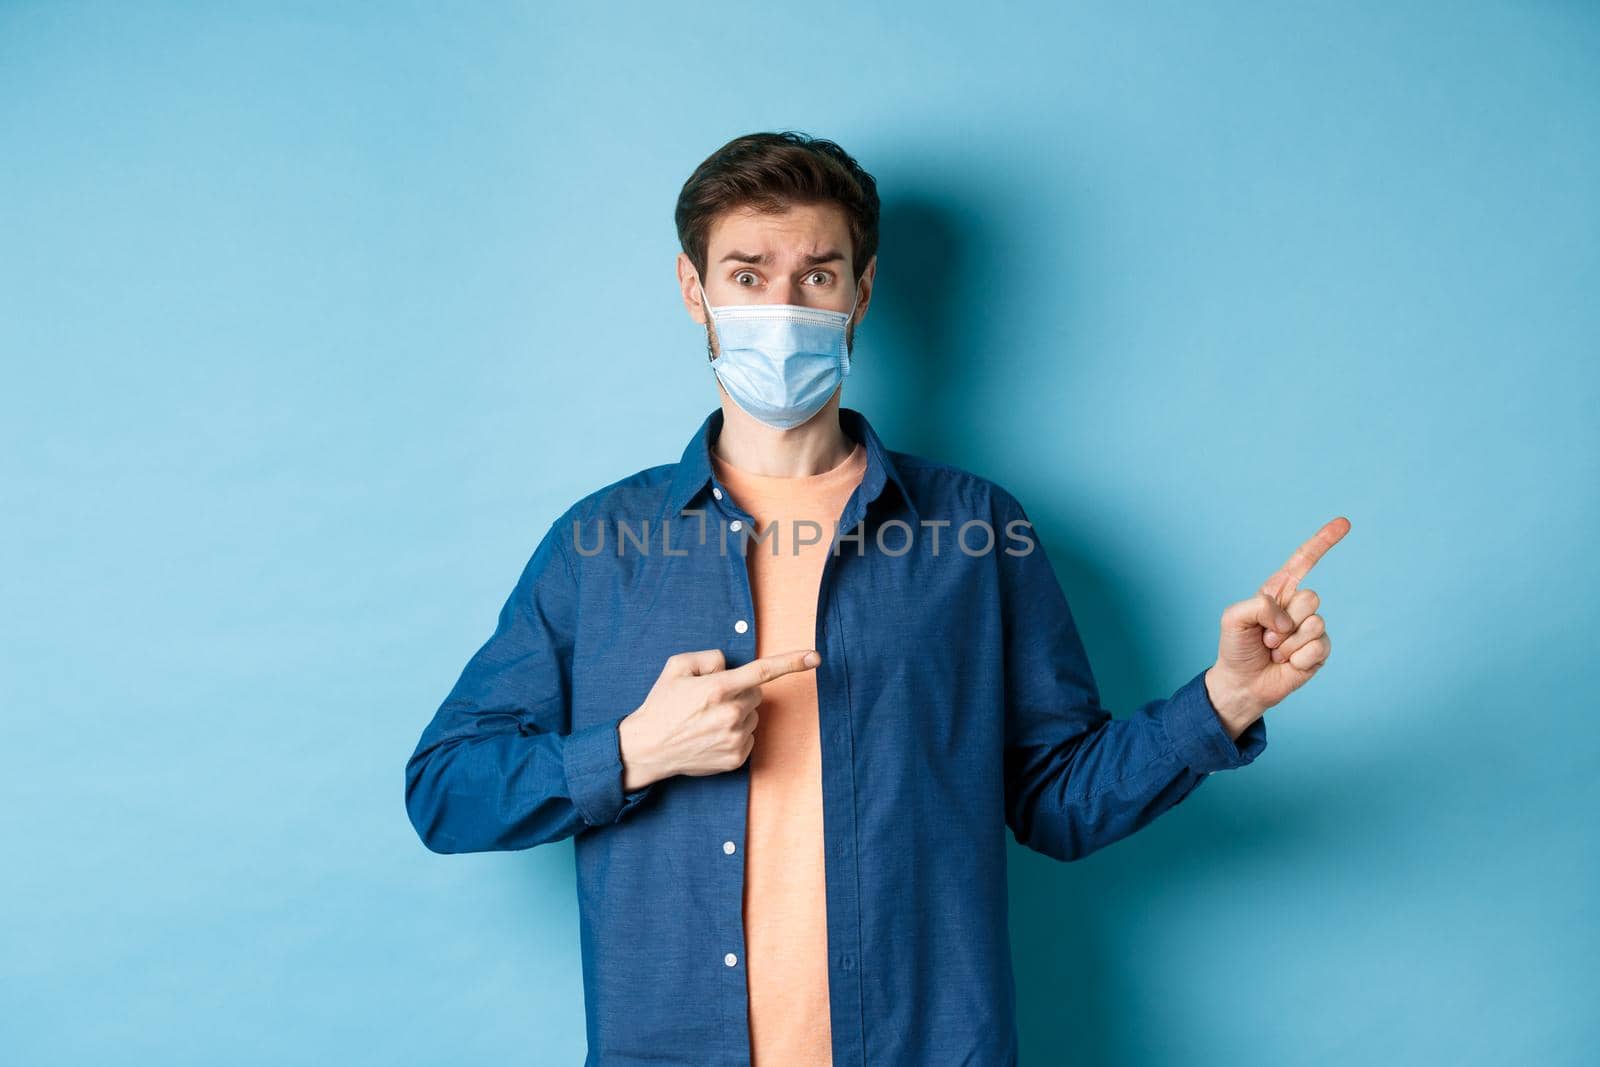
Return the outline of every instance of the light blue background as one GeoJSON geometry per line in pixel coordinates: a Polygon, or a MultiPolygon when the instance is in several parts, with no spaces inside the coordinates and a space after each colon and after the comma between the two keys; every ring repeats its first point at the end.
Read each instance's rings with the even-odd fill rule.
{"type": "Polygon", "coordinates": [[[0,771],[0,1030],[10,1064],[578,1064],[585,1046],[570,841],[518,854],[437,857],[418,842],[402,809],[403,764],[552,517],[585,492],[677,454],[716,399],[700,335],[676,294],[671,210],[681,182],[709,151],[744,131],[792,128],[837,139],[879,179],[884,200],[879,285],[845,393],[893,446],[951,461],[1006,484],[1035,514],[1115,712],[1171,692],[1215,655],[1216,619],[1334,514],[1354,528],[1312,575],[1334,642],[1329,667],[1269,717],[1270,749],[1250,768],[1222,774],[1142,834],[1072,866],[1009,846],[1025,1065],[1577,1064],[1596,1054],[1599,737],[1595,648],[1600,371],[1600,8],[1578,3],[1071,6],[1053,4],[748,5],[68,4],[0,4],[0,340],[4,361],[3,767],[0,771]]]}

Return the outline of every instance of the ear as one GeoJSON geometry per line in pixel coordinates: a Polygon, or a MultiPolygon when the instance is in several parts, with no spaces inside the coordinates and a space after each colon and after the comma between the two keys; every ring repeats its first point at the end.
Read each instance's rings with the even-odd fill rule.
{"type": "Polygon", "coordinates": [[[860,291],[855,321],[858,325],[864,316],[870,303],[875,276],[877,257],[875,253],[864,269],[859,281],[860,291]]]}
{"type": "Polygon", "coordinates": [[[681,251],[677,256],[676,265],[681,295],[685,308],[696,323],[706,325],[707,318],[704,304],[700,296],[699,277],[689,256],[681,251]]]}

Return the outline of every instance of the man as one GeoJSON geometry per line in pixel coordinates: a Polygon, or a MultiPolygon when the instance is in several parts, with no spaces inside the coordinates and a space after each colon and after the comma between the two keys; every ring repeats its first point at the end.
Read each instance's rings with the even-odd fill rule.
{"type": "Polygon", "coordinates": [[[1316,594],[1298,584],[1350,524],[1333,519],[1252,595],[1222,612],[1218,659],[1170,695],[1117,720],[1103,709],[1069,606],[1020,502],[999,485],[962,469],[886,448],[861,412],[839,406],[856,326],[869,310],[876,265],[878,202],[874,180],[834,143],[786,133],[741,136],[702,162],[680,192],[678,281],[687,312],[704,327],[721,406],[706,417],[677,462],[646,468],[583,497],[548,528],[481,647],[427,727],[406,769],[407,812],[425,845],[440,853],[519,849],[574,838],[590,1065],[1012,1064],[1018,1055],[1007,911],[1005,830],[1037,852],[1071,861],[1133,833],[1189,795],[1209,773],[1250,763],[1266,745],[1263,713],[1313,676],[1330,653],[1316,594]]]}

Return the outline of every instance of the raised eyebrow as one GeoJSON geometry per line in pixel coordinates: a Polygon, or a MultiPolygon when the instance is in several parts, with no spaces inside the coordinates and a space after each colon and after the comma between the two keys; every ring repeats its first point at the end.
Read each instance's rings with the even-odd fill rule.
{"type": "MultiPolygon", "coordinates": [[[[753,254],[735,250],[726,254],[719,262],[733,261],[761,265],[769,264],[772,257],[768,254],[753,254]]],[[[804,256],[801,261],[803,266],[807,268],[844,259],[844,254],[837,250],[828,250],[823,252],[804,256]]]]}

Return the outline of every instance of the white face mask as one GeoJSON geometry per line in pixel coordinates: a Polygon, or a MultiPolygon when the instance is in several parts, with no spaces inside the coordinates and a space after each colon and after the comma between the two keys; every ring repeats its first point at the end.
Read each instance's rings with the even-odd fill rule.
{"type": "Polygon", "coordinates": [[[849,313],[787,304],[712,305],[696,281],[718,343],[718,356],[708,364],[738,406],[757,420],[778,429],[788,429],[806,422],[826,404],[852,367],[845,334],[860,298],[859,284],[849,313]]]}

